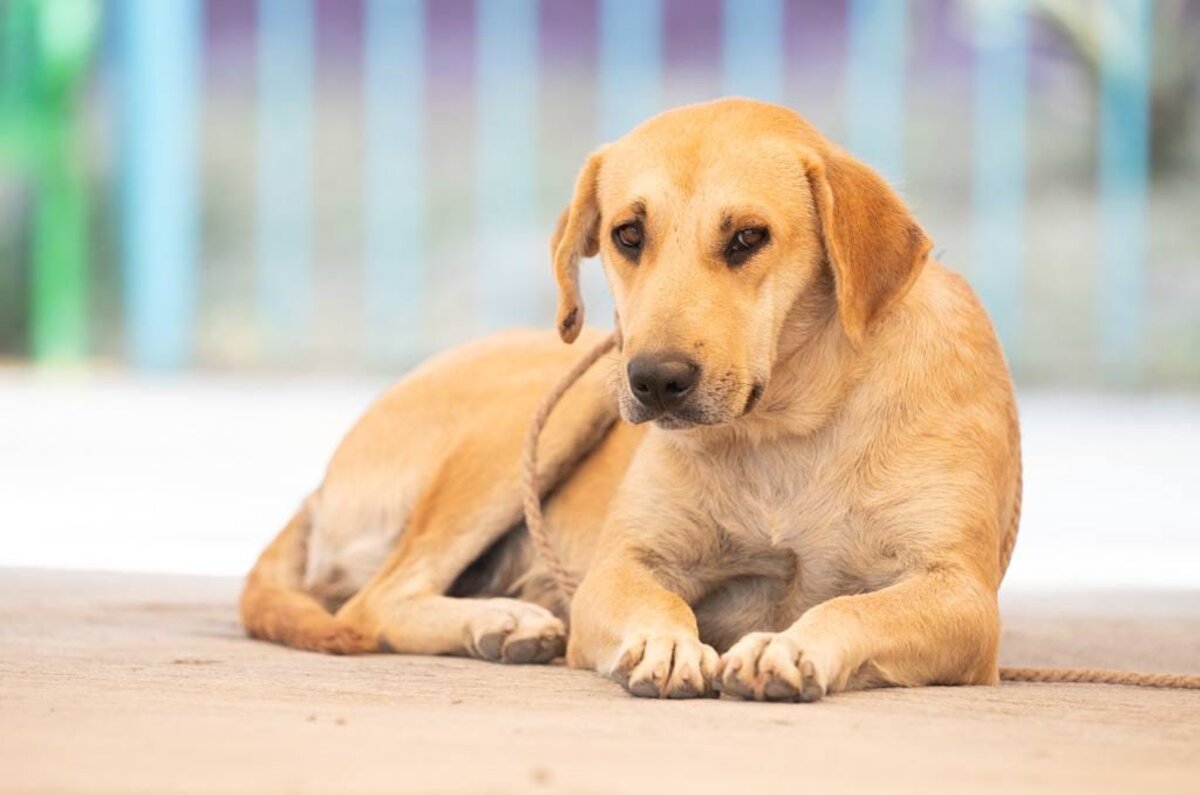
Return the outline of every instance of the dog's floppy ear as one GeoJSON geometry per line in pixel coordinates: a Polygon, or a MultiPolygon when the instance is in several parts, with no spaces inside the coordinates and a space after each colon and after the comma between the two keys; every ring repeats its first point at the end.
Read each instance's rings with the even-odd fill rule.
{"type": "Polygon", "coordinates": [[[559,291],[556,325],[561,338],[569,344],[577,338],[583,326],[584,309],[578,282],[579,262],[581,258],[595,256],[600,248],[598,238],[600,217],[597,196],[597,180],[604,149],[603,147],[589,155],[577,179],[571,202],[560,216],[550,242],[550,253],[559,291]]]}
{"type": "Polygon", "coordinates": [[[845,153],[835,150],[806,158],[806,168],[827,256],[834,273],[838,310],[845,333],[856,345],[861,343],[875,318],[904,296],[918,277],[932,247],[931,242],[895,191],[872,169],[845,153]]]}

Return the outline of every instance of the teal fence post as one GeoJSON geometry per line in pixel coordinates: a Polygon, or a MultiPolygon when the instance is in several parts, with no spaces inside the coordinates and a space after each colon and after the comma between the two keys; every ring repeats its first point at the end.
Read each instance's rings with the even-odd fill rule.
{"type": "Polygon", "coordinates": [[[197,257],[198,181],[197,121],[199,97],[200,7],[197,0],[124,0],[119,9],[121,74],[120,128],[121,132],[122,214],[128,351],[134,363],[147,368],[175,368],[188,362],[193,353],[197,257]]]}
{"type": "Polygon", "coordinates": [[[784,0],[724,0],[722,7],[722,54],[723,92],[727,95],[743,96],[778,103],[784,102],[784,0]]]}
{"type": "Polygon", "coordinates": [[[312,0],[259,0],[257,30],[258,56],[258,172],[257,227],[258,256],[257,313],[266,352],[292,359],[304,352],[311,337],[313,306],[311,249],[312,229],[312,88],[314,61],[314,21],[312,0]]]}
{"type": "Polygon", "coordinates": [[[989,311],[1009,361],[1019,365],[1024,281],[1027,129],[1028,8],[1023,0],[1015,2],[977,4],[974,22],[975,58],[972,169],[973,243],[970,273],[972,281],[989,311]]]}
{"type": "Polygon", "coordinates": [[[364,277],[368,355],[378,362],[391,363],[411,359],[422,352],[425,227],[424,113],[425,79],[425,5],[423,0],[366,0],[364,29],[365,156],[363,177],[365,194],[364,277]]]}
{"type": "Polygon", "coordinates": [[[1150,0],[1107,0],[1101,7],[1099,140],[1098,153],[1099,220],[1099,271],[1097,285],[1100,352],[1100,363],[1108,379],[1123,383],[1135,382],[1140,375],[1145,319],[1146,224],[1149,147],[1148,131],[1152,33],[1150,0]]]}
{"type": "Polygon", "coordinates": [[[542,235],[530,228],[530,219],[537,218],[537,117],[538,10],[536,0],[476,0],[476,124],[475,129],[476,307],[485,329],[520,324],[545,325],[552,317],[542,235]]]}
{"type": "Polygon", "coordinates": [[[846,115],[849,149],[894,183],[903,178],[905,139],[905,77],[907,54],[908,0],[850,0],[848,11],[849,40],[846,86],[846,115]]]}

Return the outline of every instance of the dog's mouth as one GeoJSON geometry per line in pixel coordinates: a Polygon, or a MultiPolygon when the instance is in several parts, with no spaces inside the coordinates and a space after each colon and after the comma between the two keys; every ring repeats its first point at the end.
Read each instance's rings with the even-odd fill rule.
{"type": "Polygon", "coordinates": [[[738,418],[735,416],[730,416],[723,413],[718,417],[690,406],[683,406],[665,411],[654,411],[632,401],[624,405],[624,419],[632,424],[640,424],[652,422],[658,427],[665,430],[684,430],[700,427],[708,427],[721,425],[738,418]]]}
{"type": "Polygon", "coordinates": [[[755,382],[750,391],[743,409],[741,417],[747,415],[756,407],[762,396],[765,388],[763,382],[755,382]]]}
{"type": "Polygon", "coordinates": [[[622,395],[621,405],[623,418],[628,422],[635,425],[652,422],[658,427],[665,430],[686,430],[698,427],[709,427],[722,425],[734,422],[749,414],[758,406],[765,389],[765,383],[756,380],[739,409],[721,409],[714,411],[712,405],[706,406],[703,400],[698,403],[690,401],[679,406],[664,410],[646,406],[627,392],[622,395]]]}
{"type": "Polygon", "coordinates": [[[686,430],[697,426],[711,423],[704,423],[667,413],[657,417],[653,420],[657,426],[665,430],[686,430]]]}
{"type": "Polygon", "coordinates": [[[668,430],[682,430],[701,425],[717,425],[719,421],[703,416],[698,412],[686,406],[682,406],[671,410],[657,410],[649,408],[633,400],[622,401],[622,415],[627,422],[637,425],[652,422],[658,427],[668,430]]]}

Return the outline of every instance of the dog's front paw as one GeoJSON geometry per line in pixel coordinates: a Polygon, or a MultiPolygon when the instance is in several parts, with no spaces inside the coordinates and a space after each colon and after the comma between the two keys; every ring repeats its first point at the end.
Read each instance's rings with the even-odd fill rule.
{"type": "Polygon", "coordinates": [[[636,635],[626,640],[617,653],[614,661],[605,672],[611,678],[624,686],[633,696],[654,698],[691,698],[717,695],[712,686],[719,658],[715,650],[690,634],[648,634],[636,635]]]}
{"type": "Polygon", "coordinates": [[[827,683],[816,660],[809,658],[799,644],[785,633],[754,632],[742,638],[721,657],[715,682],[719,691],[747,699],[797,701],[813,702],[826,695],[827,683]]]}

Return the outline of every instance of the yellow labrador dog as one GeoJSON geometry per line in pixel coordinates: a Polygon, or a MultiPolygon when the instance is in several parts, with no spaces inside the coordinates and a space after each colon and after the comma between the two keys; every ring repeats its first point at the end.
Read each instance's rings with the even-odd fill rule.
{"type": "Polygon", "coordinates": [[[548,531],[566,565],[584,576],[569,612],[569,641],[547,569],[536,557],[521,519],[519,456],[526,425],[539,400],[580,355],[546,333],[511,332],[454,350],[419,367],[372,406],[336,452],[324,481],[263,555],[248,579],[241,612],[249,634],[316,651],[463,654],[509,662],[545,662],[565,652],[570,665],[595,669],[642,697],[696,697],[721,692],[754,699],[815,700],[830,692],[875,685],[984,684],[997,682],[998,589],[1015,541],[1021,490],[1018,424],[1010,378],[987,315],[963,280],[930,258],[931,242],[903,203],[882,179],[784,107],[733,99],[675,109],[658,116],[588,157],[550,245],[561,296],[557,331],[566,342],[603,336],[584,329],[577,277],[580,259],[599,254],[617,306],[622,345],[572,388],[547,427],[540,449],[548,531]]]}

